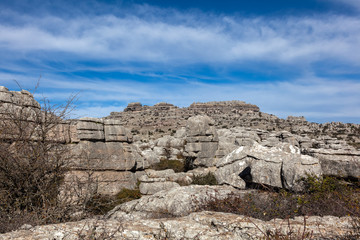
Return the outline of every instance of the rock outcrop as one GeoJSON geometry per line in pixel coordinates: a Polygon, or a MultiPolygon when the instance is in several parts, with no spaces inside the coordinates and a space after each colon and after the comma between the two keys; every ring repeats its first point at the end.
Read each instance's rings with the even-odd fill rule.
{"type": "Polygon", "coordinates": [[[151,218],[155,216],[185,216],[197,210],[201,204],[217,199],[219,200],[224,199],[230,195],[246,195],[248,192],[237,190],[230,186],[211,186],[191,185],[189,186],[170,188],[172,189],[160,191],[150,196],[144,196],[139,199],[119,205],[107,214],[107,218],[120,220],[123,219],[138,219],[151,218]]]}
{"type": "Polygon", "coordinates": [[[349,144],[351,144],[357,148],[360,148],[360,124],[355,124],[334,122],[321,124],[308,122],[304,117],[298,117],[290,116],[286,119],[281,119],[273,115],[261,112],[257,106],[239,101],[225,101],[221,102],[193,103],[187,108],[179,108],[171,104],[163,103],[153,106],[144,106],[140,103],[130,103],[124,112],[112,112],[107,118],[120,120],[121,124],[131,130],[142,139],[149,138],[155,139],[165,135],[171,135],[173,131],[186,126],[186,120],[192,116],[201,115],[206,115],[210,117],[214,120],[214,126],[219,129],[227,129],[235,127],[244,127],[272,131],[286,131],[300,136],[305,135],[311,138],[315,138],[321,136],[330,136],[340,140],[344,140],[349,144]]]}
{"type": "Polygon", "coordinates": [[[136,146],[132,145],[132,133],[121,125],[118,120],[89,118],[82,118],[71,123],[72,128],[76,128],[76,132],[72,134],[69,147],[72,160],[70,165],[73,170],[68,173],[65,182],[71,184],[76,177],[81,183],[85,181],[84,177],[90,172],[92,181],[97,184],[98,193],[114,195],[123,188],[128,188],[132,189],[136,187],[136,177],[134,172],[138,169],[143,169],[144,165],[144,159],[136,146]]]}
{"type": "Polygon", "coordinates": [[[116,239],[147,239],[152,240],[161,239],[188,240],[192,239],[207,240],[211,239],[215,240],[219,239],[226,240],[235,239],[239,240],[260,239],[265,239],[268,233],[276,233],[281,236],[293,236],[298,234],[299,239],[302,235],[310,237],[313,239],[338,239],[351,231],[351,217],[345,217],[339,218],[330,216],[318,217],[306,217],[306,225],[304,228],[304,217],[298,217],[288,220],[276,219],[269,221],[263,221],[256,219],[229,213],[209,212],[195,212],[187,216],[175,218],[147,219],[120,221],[111,219],[107,220],[97,219],[86,219],[81,221],[33,227],[27,230],[21,230],[0,235],[0,239],[5,240],[13,240],[18,239],[27,240],[38,239],[36,240],[59,239],[69,240],[86,239],[99,239],[103,238],[116,239]]]}
{"type": "Polygon", "coordinates": [[[252,146],[241,146],[220,160],[217,164],[215,174],[217,181],[221,184],[227,184],[244,190],[246,186],[246,182],[262,184],[274,187],[282,188],[294,191],[299,191],[303,190],[300,180],[308,175],[313,176],[322,177],[322,172],[321,167],[318,159],[305,155],[301,155],[299,149],[290,144],[283,144],[277,147],[265,147],[255,142],[252,146]]]}
{"type": "Polygon", "coordinates": [[[194,157],[194,166],[199,167],[210,167],[216,165],[215,160],[215,154],[218,148],[218,137],[216,129],[214,126],[214,120],[207,116],[203,116],[199,115],[194,117],[189,118],[186,125],[186,140],[185,150],[188,156],[194,157]]]}
{"type": "MultiPolygon", "coordinates": [[[[303,117],[289,117],[285,119],[261,112],[257,106],[238,101],[222,102],[196,103],[187,108],[180,108],[168,103],[160,103],[153,106],[144,106],[140,103],[131,103],[122,113],[113,113],[107,118],[86,118],[62,121],[50,134],[53,141],[63,144],[69,149],[69,170],[65,176],[62,194],[71,187],[76,188],[77,193],[109,195],[114,195],[124,188],[134,189],[138,187],[143,197],[139,199],[119,205],[102,219],[90,219],[78,222],[36,227],[26,230],[0,235],[0,239],[79,239],[81,235],[100,234],[102,230],[118,238],[131,239],[157,239],[161,238],[184,239],[246,239],[263,237],[266,230],[288,231],[288,223],[278,219],[267,222],[226,213],[198,212],[200,205],[216,200],[222,200],[231,195],[242,196],[250,192],[259,193],[251,187],[262,185],[297,192],[304,190],[301,180],[309,175],[316,176],[334,176],[346,179],[360,179],[360,152],[357,147],[360,142],[360,128],[358,124],[329,123],[325,124],[308,123],[303,117]],[[171,169],[158,171],[151,169],[157,163],[169,160],[181,161],[188,167],[182,172],[176,173],[171,169]],[[209,173],[214,174],[219,185],[215,186],[205,186],[191,185],[195,177],[204,176],[209,173]]],[[[0,117],[3,122],[8,111],[27,117],[23,121],[33,121],[32,116],[21,111],[41,113],[41,108],[28,91],[15,92],[0,86],[0,117]]],[[[316,236],[331,236],[347,231],[350,227],[349,218],[319,217],[309,217],[306,221],[306,227],[316,236]]],[[[304,228],[303,219],[298,218],[289,220],[294,230],[304,228]]],[[[11,145],[11,136],[4,135],[7,145],[11,145]]]]}

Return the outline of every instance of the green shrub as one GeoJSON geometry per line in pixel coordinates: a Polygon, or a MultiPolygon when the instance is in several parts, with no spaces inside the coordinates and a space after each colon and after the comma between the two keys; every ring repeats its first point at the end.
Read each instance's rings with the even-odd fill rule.
{"type": "Polygon", "coordinates": [[[97,215],[101,215],[106,213],[115,207],[117,204],[114,197],[112,196],[96,194],[87,202],[86,206],[86,210],[91,214],[97,215]]]}
{"type": "Polygon", "coordinates": [[[193,177],[193,179],[192,184],[197,185],[218,185],[217,181],[213,173],[209,172],[208,174],[204,175],[197,175],[193,177]]]}
{"type": "Polygon", "coordinates": [[[118,205],[123,203],[137,199],[138,199],[142,196],[139,189],[133,189],[135,190],[123,188],[120,192],[115,195],[116,196],[102,195],[98,194],[93,196],[89,202],[87,203],[86,208],[89,213],[97,215],[101,215],[105,214],[109,211],[111,210],[118,205]]]}
{"type": "Polygon", "coordinates": [[[141,198],[142,195],[141,194],[139,189],[129,189],[123,188],[120,192],[116,194],[116,198],[117,204],[119,204],[130,201],[141,198]]]}
{"type": "Polygon", "coordinates": [[[184,172],[185,168],[184,164],[182,161],[176,160],[161,159],[160,162],[152,166],[152,169],[157,170],[161,170],[172,169],[176,172],[184,172]]]}

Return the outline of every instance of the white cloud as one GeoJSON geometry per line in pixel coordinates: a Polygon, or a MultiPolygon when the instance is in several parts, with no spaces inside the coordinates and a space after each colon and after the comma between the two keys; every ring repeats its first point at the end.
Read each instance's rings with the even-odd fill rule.
{"type": "Polygon", "coordinates": [[[0,85],[12,86],[16,89],[12,79],[16,79],[27,88],[33,88],[39,75],[45,72],[40,86],[46,96],[55,101],[63,101],[73,92],[80,92],[79,109],[78,116],[106,116],[112,111],[118,111],[130,102],[139,101],[150,105],[164,100],[179,106],[187,106],[196,101],[232,100],[237,99],[259,105],[263,111],[285,117],[289,115],[304,115],[308,118],[318,119],[322,117],[341,119],[348,117],[360,118],[360,100],[358,96],[360,89],[358,81],[340,77],[335,73],[337,81],[314,77],[312,74],[304,75],[307,71],[314,72],[313,65],[321,61],[344,65],[345,69],[329,69],[329,71],[344,71],[348,73],[359,74],[360,56],[360,17],[352,16],[326,15],[305,17],[295,17],[285,16],[281,18],[255,17],[251,18],[187,13],[152,8],[148,6],[141,6],[132,12],[125,14],[55,17],[43,14],[32,16],[14,13],[10,14],[13,21],[0,22],[0,85]],[[240,80],[228,81],[227,74],[217,76],[193,74],[189,77],[171,69],[182,66],[183,72],[190,73],[192,64],[201,64],[214,66],[220,68],[213,70],[221,72],[227,65],[242,66],[249,62],[255,62],[254,69],[261,69],[263,63],[286,69],[290,65],[295,66],[304,77],[290,78],[286,81],[275,81],[264,83],[240,83],[240,80]],[[135,79],[107,76],[101,79],[91,76],[80,77],[76,72],[128,72],[135,79]],[[137,80],[139,76],[152,78],[148,82],[137,80]],[[193,80],[198,78],[210,80],[206,83],[193,80]],[[92,62],[89,66],[82,61],[92,62]],[[220,82],[223,76],[225,83],[220,82]],[[62,65],[60,70],[56,64],[62,65]]]}
{"type": "MultiPolygon", "coordinates": [[[[344,121],[360,123],[360,100],[359,96],[360,88],[360,81],[346,79],[330,80],[309,75],[290,81],[255,82],[213,83],[207,83],[191,80],[187,80],[176,82],[144,82],[125,80],[92,80],[86,80],[82,78],[76,78],[69,80],[65,77],[52,75],[47,79],[43,79],[39,90],[35,96],[39,99],[46,95],[51,102],[58,103],[66,101],[70,94],[79,92],[79,100],[76,104],[78,109],[75,113],[77,117],[89,116],[98,117],[108,116],[113,111],[121,111],[128,103],[140,101],[144,104],[150,105],[165,101],[181,107],[189,106],[193,102],[198,102],[232,100],[242,100],[259,106],[261,111],[273,114],[285,118],[289,115],[302,115],[312,121],[344,121]]],[[[13,90],[17,90],[16,84],[10,80],[4,85],[8,86],[12,84],[13,90]]],[[[20,81],[30,78],[19,76],[20,81]]],[[[31,89],[36,79],[29,83],[31,89]]]]}
{"type": "Polygon", "coordinates": [[[360,18],[340,16],[300,17],[285,17],[281,19],[208,16],[197,17],[187,14],[176,12],[178,16],[171,21],[162,14],[147,17],[139,16],[135,13],[118,17],[113,15],[87,16],[69,18],[49,17],[23,17],[19,15],[14,17],[26,19],[26,24],[15,25],[0,23],[0,51],[26,52],[43,51],[57,54],[61,52],[69,54],[76,58],[108,59],[122,61],[136,61],[168,63],[221,63],[252,60],[284,62],[313,62],[318,60],[333,59],[345,61],[357,65],[360,61],[360,18]]]}
{"type": "MultiPolygon", "coordinates": [[[[180,83],[167,83],[159,84],[124,81],[114,81],[109,84],[105,84],[100,81],[95,81],[91,83],[91,87],[84,91],[80,92],[79,112],[78,116],[92,116],[103,117],[109,115],[111,111],[120,111],[130,102],[141,101],[143,104],[152,105],[158,102],[165,101],[181,107],[189,106],[193,102],[221,101],[226,100],[242,100],[259,106],[263,112],[271,113],[284,118],[290,115],[303,115],[308,119],[315,121],[319,120],[336,121],[348,121],[345,119],[354,118],[360,119],[360,101],[358,94],[360,91],[360,83],[352,80],[334,80],[330,81],[325,79],[308,76],[291,82],[252,83],[216,84],[196,82],[191,81],[180,83]],[[112,85],[112,90],[107,87],[112,85]],[[123,92],[121,89],[127,89],[123,92]]],[[[69,92],[77,89],[78,85],[85,84],[82,80],[80,82],[74,81],[64,93],[61,88],[53,92],[44,93],[50,99],[65,100],[69,92]]]]}

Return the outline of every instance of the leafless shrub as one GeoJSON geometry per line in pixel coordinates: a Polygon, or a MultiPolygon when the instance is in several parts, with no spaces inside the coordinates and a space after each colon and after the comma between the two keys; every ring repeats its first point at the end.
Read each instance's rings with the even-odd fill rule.
{"type": "Polygon", "coordinates": [[[63,221],[68,219],[68,213],[58,206],[62,204],[58,200],[59,187],[63,181],[64,173],[68,170],[69,154],[68,149],[64,141],[57,136],[66,137],[59,135],[64,120],[71,111],[75,97],[70,97],[64,105],[51,105],[48,99],[44,98],[41,102],[40,106],[33,100],[29,93],[23,91],[21,96],[24,97],[24,101],[14,93],[9,92],[7,102],[0,104],[0,218],[0,232],[8,231],[16,228],[25,223],[36,224],[41,224],[59,221],[63,221]]]}
{"type": "Polygon", "coordinates": [[[93,239],[101,240],[118,239],[123,239],[122,235],[123,229],[124,231],[123,225],[120,221],[117,226],[108,226],[106,222],[107,221],[97,220],[94,222],[89,223],[85,222],[85,223],[81,229],[74,233],[70,233],[70,236],[73,235],[77,238],[76,239],[82,240],[93,239]]]}

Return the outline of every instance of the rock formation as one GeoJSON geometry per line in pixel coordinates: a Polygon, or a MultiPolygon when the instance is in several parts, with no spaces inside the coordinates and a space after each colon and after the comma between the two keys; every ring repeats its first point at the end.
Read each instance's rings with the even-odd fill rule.
{"type": "Polygon", "coordinates": [[[220,184],[228,184],[238,188],[245,189],[246,185],[246,182],[264,184],[274,187],[282,188],[294,191],[301,191],[302,187],[300,184],[300,180],[307,175],[322,177],[322,172],[319,160],[307,155],[301,155],[299,149],[289,144],[282,144],[277,147],[267,148],[255,142],[251,147],[247,146],[242,146],[236,149],[218,162],[216,166],[215,176],[220,184]]]}
{"type": "Polygon", "coordinates": [[[344,217],[340,218],[328,216],[322,217],[308,217],[306,220],[306,228],[304,232],[304,218],[298,217],[285,221],[281,219],[276,219],[269,221],[263,221],[256,219],[229,213],[209,212],[195,212],[187,216],[175,218],[161,218],[121,221],[110,219],[111,220],[88,219],[76,222],[71,222],[59,224],[32,227],[27,230],[21,230],[14,232],[4,234],[0,236],[1,240],[26,240],[35,239],[39,240],[56,239],[66,239],[70,240],[79,239],[136,239],[143,240],[147,239],[152,240],[162,239],[185,240],[197,239],[201,240],[234,239],[240,240],[259,239],[265,239],[266,233],[273,232],[286,236],[290,233],[303,233],[315,239],[337,239],[336,236],[340,235],[344,235],[351,230],[351,221],[350,217],[344,217]]]}
{"type": "MultiPolygon", "coordinates": [[[[298,192],[303,190],[302,179],[308,176],[334,176],[346,179],[360,179],[360,126],[355,124],[329,123],[325,124],[309,123],[302,117],[289,117],[285,120],[272,115],[260,112],[259,107],[240,101],[194,103],[187,108],[180,108],[168,103],[160,103],[153,106],[144,106],[140,103],[130,103],[124,112],[114,113],[105,118],[85,118],[63,121],[51,134],[51,138],[69,148],[70,164],[64,180],[63,193],[76,182],[84,184],[89,183],[94,194],[114,195],[124,188],[133,189],[138,186],[143,198],[116,206],[103,220],[90,219],[85,221],[37,227],[1,235],[0,239],[78,239],[75,233],[84,231],[88,235],[96,228],[96,233],[106,226],[106,231],[120,238],[131,239],[156,239],[166,237],[173,239],[245,239],[264,236],[260,229],[269,229],[275,221],[279,225],[283,222],[278,219],[267,222],[226,213],[204,212],[194,213],[199,205],[215,199],[221,200],[231,195],[241,196],[252,191],[249,187],[258,185],[298,192]],[[153,170],[154,165],[166,160],[179,161],[188,165],[184,172],[175,173],[173,169],[153,170]],[[206,175],[213,172],[219,186],[206,186],[190,185],[196,177],[206,175]],[[156,219],[169,216],[177,218],[156,219]]],[[[5,121],[6,112],[33,109],[40,112],[40,106],[28,91],[14,92],[0,86],[0,117],[5,121]]],[[[323,232],[333,233],[344,231],[349,227],[349,218],[317,217],[309,217],[306,224],[313,232],[315,236],[322,236],[323,232]]],[[[303,226],[299,219],[290,219],[292,226],[300,230],[303,226]]],[[[11,136],[2,136],[7,138],[11,143],[11,136]]]]}
{"type": "Polygon", "coordinates": [[[121,124],[129,129],[141,138],[147,139],[151,138],[155,139],[164,135],[170,135],[179,128],[186,126],[186,120],[190,117],[198,115],[206,115],[210,117],[214,120],[214,126],[218,129],[227,129],[235,127],[243,127],[273,131],[279,131],[284,130],[301,136],[306,135],[313,138],[330,136],[339,140],[343,140],[359,149],[360,145],[360,125],[347,123],[334,122],[321,124],[308,122],[304,117],[298,117],[290,116],[286,119],[281,119],[273,115],[261,112],[257,106],[240,101],[225,101],[223,102],[193,103],[187,108],[179,108],[171,104],[161,103],[154,106],[144,106],[140,103],[130,103],[124,112],[113,112],[106,118],[120,120],[121,124]]]}

